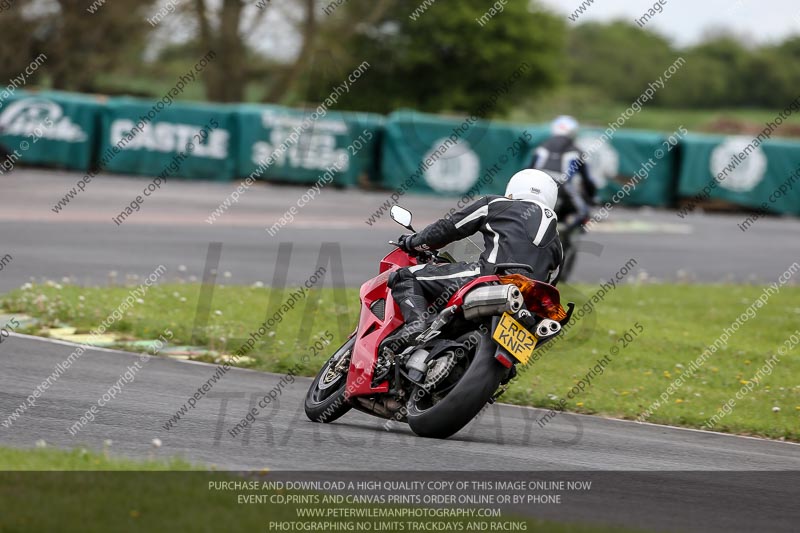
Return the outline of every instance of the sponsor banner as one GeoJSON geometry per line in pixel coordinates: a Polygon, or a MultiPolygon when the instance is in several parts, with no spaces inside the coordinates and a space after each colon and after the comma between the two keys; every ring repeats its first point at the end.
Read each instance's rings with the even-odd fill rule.
{"type": "Polygon", "coordinates": [[[599,142],[603,130],[583,129],[576,140],[577,146],[587,154],[586,161],[592,173],[601,185],[600,195],[602,202],[608,202],[628,183],[627,194],[616,196],[622,204],[631,205],[666,206],[673,204],[675,199],[674,193],[677,181],[678,155],[677,141],[662,133],[634,130],[617,131],[609,142],[599,142]]]}
{"type": "MultiPolygon", "coordinates": [[[[409,112],[398,112],[390,116],[387,122],[381,163],[385,188],[442,194],[460,195],[470,192],[479,195],[493,194],[502,195],[511,176],[532,163],[534,149],[550,136],[549,126],[541,124],[522,126],[493,122],[451,119],[409,112]]],[[[635,178],[637,187],[627,187],[632,192],[624,197],[623,202],[632,205],[664,206],[673,203],[676,180],[677,150],[664,134],[640,131],[617,132],[610,142],[598,143],[601,130],[584,129],[575,143],[588,154],[586,161],[594,175],[601,183],[601,197],[605,202],[635,178]],[[645,178],[641,167],[649,161],[645,178]]]]}
{"type": "Polygon", "coordinates": [[[240,105],[236,109],[240,140],[237,160],[239,177],[246,177],[258,169],[262,162],[269,162],[259,178],[268,180],[307,183],[314,183],[329,169],[339,169],[334,173],[333,183],[342,186],[351,186],[377,179],[377,159],[383,117],[374,114],[349,112],[328,112],[321,116],[299,110],[269,105],[240,105]]]}
{"type": "Polygon", "coordinates": [[[506,184],[512,175],[530,163],[532,148],[546,139],[546,131],[539,126],[526,128],[508,124],[490,122],[471,118],[448,118],[401,110],[390,115],[386,122],[381,157],[382,184],[385,188],[420,193],[430,193],[457,196],[469,193],[478,196],[490,194],[504,194],[506,184]]]}
{"type": "Polygon", "coordinates": [[[52,91],[36,93],[18,91],[0,103],[0,143],[11,153],[16,153],[21,164],[48,166],[85,171],[91,167],[101,111],[104,105],[94,97],[52,91]]]}
{"type": "Polygon", "coordinates": [[[682,141],[682,160],[678,193],[681,197],[719,200],[750,208],[755,208],[777,213],[800,215],[800,142],[784,140],[760,140],[751,136],[733,136],[689,135],[682,141]]]}
{"type": "Polygon", "coordinates": [[[158,111],[150,101],[125,98],[110,99],[103,115],[98,161],[102,169],[112,172],[151,176],[167,175],[176,177],[222,181],[232,180],[236,174],[233,153],[235,128],[235,119],[232,106],[175,103],[158,111]]]}

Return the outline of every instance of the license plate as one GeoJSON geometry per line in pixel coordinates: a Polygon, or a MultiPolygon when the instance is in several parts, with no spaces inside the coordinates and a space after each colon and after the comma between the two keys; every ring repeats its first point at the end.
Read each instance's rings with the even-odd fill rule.
{"type": "Polygon", "coordinates": [[[526,364],[530,358],[538,339],[510,315],[508,313],[504,313],[493,333],[493,339],[521,363],[526,364]]]}

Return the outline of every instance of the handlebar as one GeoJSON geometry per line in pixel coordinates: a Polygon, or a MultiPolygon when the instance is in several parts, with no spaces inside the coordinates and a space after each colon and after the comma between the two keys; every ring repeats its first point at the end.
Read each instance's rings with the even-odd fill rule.
{"type": "MultiPolygon", "coordinates": [[[[437,260],[439,257],[438,250],[429,250],[425,251],[416,251],[408,254],[420,259],[424,262],[429,262],[433,260],[437,260]]],[[[399,243],[390,240],[388,243],[399,248],[399,243]]]]}

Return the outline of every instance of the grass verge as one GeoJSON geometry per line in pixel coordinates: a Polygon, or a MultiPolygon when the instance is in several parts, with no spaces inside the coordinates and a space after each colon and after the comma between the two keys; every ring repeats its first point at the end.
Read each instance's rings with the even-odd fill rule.
{"type": "Polygon", "coordinates": [[[199,468],[179,459],[138,461],[121,458],[110,457],[108,453],[101,453],[91,452],[82,448],[69,451],[47,448],[32,450],[0,447],[0,472],[15,471],[171,471],[190,471],[199,468]]]}
{"type": "MultiPolygon", "coordinates": [[[[773,121],[778,110],[743,108],[715,109],[693,109],[652,107],[648,105],[625,122],[625,129],[640,129],[660,131],[669,134],[673,133],[681,125],[694,132],[746,135],[745,131],[760,131],[768,121],[773,121]]],[[[594,91],[579,87],[575,87],[538,97],[519,105],[509,113],[507,119],[518,124],[533,123],[548,123],[560,114],[569,114],[575,116],[587,127],[598,127],[604,130],[609,123],[615,122],[628,109],[628,104],[604,100],[594,91]]],[[[798,129],[789,127],[781,130],[777,135],[788,137],[798,137],[798,129]]]]}
{"type": "MultiPolygon", "coordinates": [[[[514,383],[502,400],[511,403],[634,419],[656,402],[678,376],[762,294],[763,287],[735,285],[690,285],[628,284],[613,290],[550,350],[514,383]],[[611,358],[601,373],[577,394],[569,393],[604,355],[611,358]],[[631,342],[621,341],[628,331],[631,342]]],[[[793,333],[799,335],[800,287],[784,285],[753,318],[746,321],[714,355],[648,417],[650,422],[700,427],[741,391],[793,333]]],[[[200,286],[183,284],[157,286],[110,328],[132,339],[155,339],[167,327],[174,333],[173,343],[199,344],[224,352],[234,352],[265,319],[268,305],[276,309],[289,297],[290,289],[276,296],[271,289],[230,286],[216,287],[207,330],[192,338],[200,286]]],[[[297,366],[301,353],[313,356],[307,364],[299,366],[299,374],[314,375],[330,352],[343,341],[357,321],[358,294],[355,289],[312,291],[255,343],[246,366],[279,373],[297,366]]],[[[769,374],[763,376],[714,426],[714,430],[800,441],[800,349],[792,346],[769,374]]],[[[86,333],[103,321],[129,293],[126,287],[88,288],[50,284],[16,290],[0,298],[0,306],[8,312],[30,314],[42,322],[29,333],[37,333],[40,327],[67,323],[86,333]]],[[[598,289],[592,285],[562,286],[563,297],[581,306],[598,289]]]]}

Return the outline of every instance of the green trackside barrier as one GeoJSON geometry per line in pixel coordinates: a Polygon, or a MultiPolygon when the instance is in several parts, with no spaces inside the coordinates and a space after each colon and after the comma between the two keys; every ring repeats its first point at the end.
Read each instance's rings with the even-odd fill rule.
{"type": "Polygon", "coordinates": [[[243,178],[253,174],[259,179],[309,184],[314,183],[326,175],[337,186],[351,186],[370,181],[377,181],[379,148],[382,128],[384,120],[380,115],[352,112],[328,112],[323,115],[313,115],[317,108],[304,111],[271,105],[255,105],[246,104],[235,107],[240,138],[237,156],[239,178],[243,178]]]}
{"type": "Polygon", "coordinates": [[[382,186],[403,194],[407,192],[440,194],[456,196],[465,195],[480,196],[490,194],[503,194],[509,178],[530,162],[532,148],[546,138],[547,131],[538,126],[525,127],[481,120],[471,121],[466,118],[448,118],[409,111],[398,111],[390,115],[386,122],[381,156],[382,186]]]}
{"type": "Polygon", "coordinates": [[[128,98],[111,98],[103,114],[99,154],[98,158],[100,167],[111,172],[130,174],[224,181],[232,180],[236,175],[234,151],[237,130],[232,106],[197,103],[177,103],[167,106],[159,102],[160,109],[151,101],[128,98]]]}
{"type": "Polygon", "coordinates": [[[729,137],[702,135],[691,135],[684,139],[683,154],[678,192],[680,196],[692,201],[716,199],[747,207],[783,214],[800,215],[800,143],[786,140],[770,140],[760,143],[753,136],[729,137]]]}
{"type": "Polygon", "coordinates": [[[662,133],[636,130],[626,130],[616,131],[609,142],[596,144],[603,134],[603,130],[587,128],[582,131],[577,140],[578,146],[588,154],[587,162],[593,174],[605,182],[605,186],[599,191],[602,201],[607,202],[614,198],[621,204],[630,205],[665,206],[674,204],[677,181],[678,155],[680,146],[677,138],[662,133]],[[628,194],[618,194],[626,183],[635,183],[635,188],[628,186],[628,194]]]}
{"type": "Polygon", "coordinates": [[[100,99],[92,96],[64,93],[55,91],[35,92],[17,91],[8,98],[0,100],[0,143],[13,153],[21,164],[48,166],[84,171],[88,170],[92,165],[101,112],[105,107],[100,99]]]}

